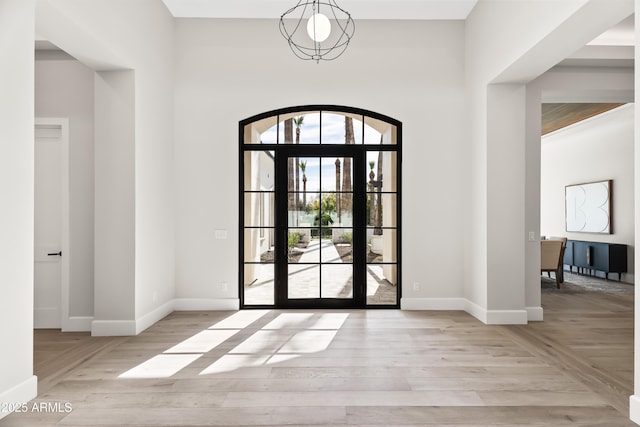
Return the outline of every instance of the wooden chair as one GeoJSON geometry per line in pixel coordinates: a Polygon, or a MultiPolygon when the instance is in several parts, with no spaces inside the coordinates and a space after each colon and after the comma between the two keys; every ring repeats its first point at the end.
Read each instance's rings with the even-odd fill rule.
{"type": "Polygon", "coordinates": [[[540,240],[541,248],[541,274],[546,271],[550,278],[550,272],[554,272],[558,290],[563,280],[563,266],[564,252],[566,247],[566,243],[559,239],[557,240],[540,240]]]}
{"type": "Polygon", "coordinates": [[[560,282],[560,283],[564,283],[564,278],[563,274],[564,270],[564,254],[566,250],[568,237],[550,236],[548,236],[547,239],[550,240],[558,240],[562,241],[563,245],[562,252],[560,256],[560,266],[558,271],[557,274],[559,274],[560,282]]]}

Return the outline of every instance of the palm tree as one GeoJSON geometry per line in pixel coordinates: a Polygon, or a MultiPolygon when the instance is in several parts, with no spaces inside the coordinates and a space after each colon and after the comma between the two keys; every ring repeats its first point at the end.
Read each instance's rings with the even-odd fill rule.
{"type": "MultiPolygon", "coordinates": [[[[342,202],[341,207],[346,212],[350,212],[352,207],[351,190],[352,192],[351,177],[351,160],[348,156],[343,159],[343,167],[342,171],[343,175],[342,196],[342,202]]],[[[353,120],[351,117],[345,116],[345,144],[354,144],[355,142],[353,126],[353,120]]]]}
{"type": "Polygon", "coordinates": [[[373,184],[374,183],[375,173],[373,170],[375,167],[375,161],[369,161],[370,172],[369,175],[370,180],[369,181],[369,189],[371,192],[369,195],[369,225],[375,225],[375,196],[374,192],[375,188],[373,184]]]}
{"type": "Polygon", "coordinates": [[[336,207],[339,223],[342,223],[341,200],[340,188],[341,184],[341,163],[338,157],[335,162],[336,184],[336,207]]]}
{"type": "MultiPolygon", "coordinates": [[[[379,150],[378,155],[377,170],[378,188],[378,200],[376,220],[376,225],[380,235],[382,233],[383,219],[381,193],[383,185],[383,152],[379,150]]],[[[380,144],[381,146],[383,143],[383,135],[381,135],[380,144]]]]}
{"type": "Polygon", "coordinates": [[[306,204],[307,206],[306,199],[306,185],[307,181],[306,172],[307,161],[306,160],[299,163],[299,167],[303,174],[303,179],[302,177],[303,185],[303,208],[306,209],[306,204]]]}
{"type": "MultiPolygon", "coordinates": [[[[289,211],[293,211],[296,207],[294,189],[294,169],[293,171],[294,163],[293,158],[290,157],[288,160],[288,207],[289,211]]],[[[289,118],[284,121],[284,134],[285,144],[293,144],[293,119],[289,118]]]]}
{"type": "MultiPolygon", "coordinates": [[[[300,189],[300,184],[299,167],[300,165],[298,156],[295,159],[295,189],[296,197],[295,195],[296,206],[299,202],[299,198],[298,196],[300,189]]],[[[301,127],[303,123],[304,119],[304,115],[292,119],[296,127],[296,139],[295,143],[298,144],[300,143],[300,139],[301,127]]],[[[299,207],[296,207],[296,210],[300,210],[299,207]]]]}

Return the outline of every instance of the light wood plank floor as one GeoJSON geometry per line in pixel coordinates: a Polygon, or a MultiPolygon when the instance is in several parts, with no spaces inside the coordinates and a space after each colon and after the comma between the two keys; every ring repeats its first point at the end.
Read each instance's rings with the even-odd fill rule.
{"type": "Polygon", "coordinates": [[[173,313],[137,337],[115,338],[93,338],[85,334],[64,334],[54,331],[35,331],[35,369],[40,381],[40,395],[26,413],[17,413],[0,420],[0,426],[325,426],[608,426],[634,426],[628,419],[628,398],[633,392],[633,295],[611,295],[595,292],[555,291],[542,294],[546,320],[523,326],[487,326],[462,312],[406,312],[394,310],[346,311],[265,311],[173,313]],[[50,405],[43,413],[31,410],[34,403],[50,405]]]}

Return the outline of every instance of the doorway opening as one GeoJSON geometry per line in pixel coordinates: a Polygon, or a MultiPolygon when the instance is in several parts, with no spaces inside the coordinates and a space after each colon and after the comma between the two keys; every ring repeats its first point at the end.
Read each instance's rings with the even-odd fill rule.
{"type": "Polygon", "coordinates": [[[240,198],[239,240],[240,244],[240,299],[242,308],[399,308],[401,286],[401,123],[389,117],[357,108],[322,105],[295,107],[263,113],[240,122],[240,198]]]}
{"type": "Polygon", "coordinates": [[[69,134],[68,119],[58,118],[35,118],[34,143],[34,329],[64,329],[68,326],[69,308],[69,169],[68,163],[69,153],[69,134]]]}

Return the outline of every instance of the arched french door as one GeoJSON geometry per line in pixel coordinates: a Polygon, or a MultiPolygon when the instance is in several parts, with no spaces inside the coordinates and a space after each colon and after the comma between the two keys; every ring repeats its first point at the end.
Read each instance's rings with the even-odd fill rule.
{"type": "Polygon", "coordinates": [[[400,244],[401,234],[400,214],[401,202],[401,122],[388,117],[356,108],[332,106],[303,106],[268,112],[240,121],[240,295],[242,308],[330,308],[399,307],[401,268],[400,244]]]}

